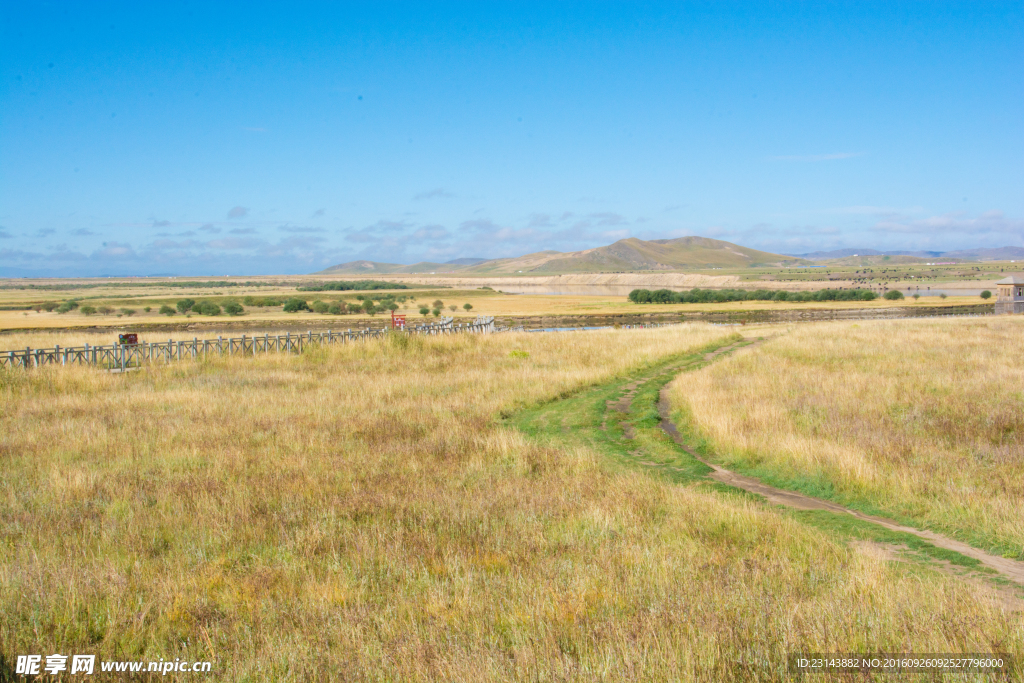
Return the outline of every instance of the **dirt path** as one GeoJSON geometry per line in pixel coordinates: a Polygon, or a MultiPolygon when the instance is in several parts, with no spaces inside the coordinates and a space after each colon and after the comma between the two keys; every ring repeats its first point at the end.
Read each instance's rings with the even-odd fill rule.
{"type": "MultiPolygon", "coordinates": [[[[735,473],[705,459],[684,443],[670,416],[669,391],[677,380],[673,380],[661,390],[658,406],[662,428],[682,449],[714,470],[709,476],[716,481],[760,495],[772,503],[802,510],[822,510],[849,514],[859,519],[873,523],[894,531],[912,534],[926,540],[936,546],[950,550],[975,559],[1017,584],[1024,586],[1024,562],[992,555],[961,542],[930,531],[905,526],[884,518],[872,516],[833,503],[794,492],[771,487],[754,478],[735,473]]],[[[705,361],[735,348],[735,344],[706,355],[705,361]]],[[[757,346],[758,341],[743,348],[749,349],[757,346]]]]}
{"type": "MultiPolygon", "coordinates": [[[[619,399],[606,401],[607,411],[602,429],[606,429],[608,417],[610,413],[618,413],[618,417],[625,417],[632,410],[632,402],[638,390],[652,378],[646,377],[629,383],[624,386],[625,391],[619,399]]],[[[705,354],[701,360],[688,360],[669,366],[666,370],[670,372],[678,372],[689,366],[699,362],[709,362],[720,355],[732,351],[742,344],[744,340],[714,350],[705,354]]],[[[627,439],[633,439],[635,436],[633,426],[627,421],[618,421],[627,439]]],[[[640,461],[646,465],[657,465],[657,463],[646,461],[640,461]]]]}

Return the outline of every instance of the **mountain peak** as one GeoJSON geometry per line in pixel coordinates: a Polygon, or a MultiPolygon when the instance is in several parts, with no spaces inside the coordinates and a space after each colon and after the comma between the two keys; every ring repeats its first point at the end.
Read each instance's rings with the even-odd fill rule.
{"type": "Polygon", "coordinates": [[[493,275],[526,273],[543,274],[619,272],[628,271],[665,271],[716,268],[738,268],[761,265],[795,264],[802,260],[793,257],[754,250],[724,241],[698,236],[687,236],[676,238],[645,241],[635,237],[621,239],[610,245],[573,252],[543,251],[518,257],[488,260],[468,259],[456,259],[445,264],[420,263],[409,266],[361,261],[355,261],[330,268],[319,274],[394,273],[407,273],[440,270],[468,275],[493,275]]]}

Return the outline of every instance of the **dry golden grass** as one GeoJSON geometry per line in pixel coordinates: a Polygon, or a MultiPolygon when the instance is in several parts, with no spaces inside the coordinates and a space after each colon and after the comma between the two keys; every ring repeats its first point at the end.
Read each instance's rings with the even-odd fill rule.
{"type": "Polygon", "coordinates": [[[654,360],[723,339],[722,329],[688,325],[676,328],[566,335],[497,335],[384,341],[283,355],[184,362],[119,376],[76,367],[0,373],[0,647],[5,657],[32,652],[96,653],[106,658],[213,660],[215,680],[572,681],[781,680],[789,651],[1020,651],[1024,640],[1018,615],[1006,614],[969,584],[886,562],[874,553],[849,548],[748,499],[667,484],[641,473],[612,474],[591,451],[546,448],[495,422],[495,415],[549,399],[654,360]]]}
{"type": "MultiPolygon", "coordinates": [[[[13,331],[0,336],[0,350],[21,350],[27,347],[34,348],[53,348],[56,344],[62,347],[79,347],[87,343],[91,345],[109,345],[117,343],[118,332],[67,328],[55,328],[39,330],[13,331]]],[[[293,337],[306,331],[275,329],[269,325],[267,328],[237,329],[151,330],[139,333],[140,342],[190,341],[194,339],[238,338],[242,336],[284,335],[290,333],[293,337]]],[[[345,329],[366,329],[355,325],[337,326],[334,331],[339,332],[345,329]]]]}
{"type": "Polygon", "coordinates": [[[714,441],[724,465],[750,469],[849,502],[857,502],[953,535],[969,543],[1024,558],[1024,356],[1021,351],[1024,318],[1003,318],[822,324],[795,328],[758,349],[697,373],[672,398],[692,415],[698,427],[714,441]]]}
{"type": "MultiPolygon", "coordinates": [[[[787,302],[734,302],[718,304],[656,304],[638,305],[630,303],[625,296],[547,295],[524,294],[520,295],[452,291],[432,294],[428,299],[439,297],[447,304],[454,303],[460,306],[456,312],[443,311],[461,321],[469,321],[478,315],[501,316],[592,316],[711,312],[845,310],[902,307],[925,309],[938,306],[981,304],[979,297],[949,297],[945,300],[935,297],[897,301],[797,303],[787,302]],[[468,301],[474,307],[468,314],[461,306],[468,301]]],[[[177,326],[187,323],[209,324],[218,322],[272,327],[275,323],[306,324],[318,329],[327,326],[340,329],[385,325],[389,320],[389,314],[335,316],[310,313],[284,313],[278,308],[268,309],[250,308],[242,317],[218,316],[197,316],[187,319],[180,315],[169,317],[157,314],[159,304],[154,304],[151,313],[138,312],[131,318],[96,314],[88,316],[76,311],[65,314],[29,311],[0,311],[0,330],[83,328],[97,326],[130,328],[141,324],[177,326]]],[[[435,320],[432,315],[425,318],[418,313],[419,303],[410,303],[396,312],[407,315],[409,324],[435,320]]],[[[299,293],[310,302],[316,299],[332,300],[338,298],[334,292],[317,293],[299,293]]],[[[111,307],[119,308],[124,304],[111,300],[111,307]]]]}

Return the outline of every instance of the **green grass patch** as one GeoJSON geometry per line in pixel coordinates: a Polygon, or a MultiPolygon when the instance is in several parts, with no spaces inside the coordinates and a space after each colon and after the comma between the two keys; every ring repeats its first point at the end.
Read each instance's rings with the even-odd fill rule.
{"type": "MultiPolygon", "coordinates": [[[[708,476],[713,470],[675,443],[662,428],[658,404],[663,387],[681,373],[705,367],[705,353],[736,342],[732,339],[684,356],[675,356],[637,370],[603,385],[592,386],[565,397],[525,409],[506,417],[506,423],[532,437],[556,446],[584,445],[601,454],[612,471],[639,469],[652,476],[722,495],[767,503],[761,496],[712,480],[708,476]],[[631,392],[628,411],[619,410],[622,399],[631,392]]],[[[851,515],[822,511],[799,510],[778,506],[777,511],[831,536],[848,542],[868,541],[899,547],[905,559],[921,564],[946,563],[996,579],[999,575],[977,560],[936,546],[912,534],[893,531],[851,515]]],[[[779,477],[758,467],[736,467],[737,471],[781,489],[797,491],[817,498],[834,501],[866,514],[893,518],[890,514],[855,501],[840,500],[828,483],[810,478],[793,480],[779,477]]],[[[697,431],[685,411],[675,410],[673,419],[684,442],[703,456],[715,457],[714,445],[697,431]]],[[[894,519],[908,525],[910,519],[894,519]]]]}

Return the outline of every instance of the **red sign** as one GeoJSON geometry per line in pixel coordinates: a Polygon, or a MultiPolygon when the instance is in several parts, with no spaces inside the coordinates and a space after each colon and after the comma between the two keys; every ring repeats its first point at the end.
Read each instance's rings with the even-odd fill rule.
{"type": "Polygon", "coordinates": [[[406,315],[397,315],[392,311],[392,318],[393,328],[397,329],[399,327],[405,327],[406,323],[406,315]]]}
{"type": "Polygon", "coordinates": [[[124,345],[138,345],[138,337],[136,333],[126,333],[124,334],[119,334],[119,344],[124,345]]]}

